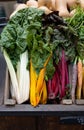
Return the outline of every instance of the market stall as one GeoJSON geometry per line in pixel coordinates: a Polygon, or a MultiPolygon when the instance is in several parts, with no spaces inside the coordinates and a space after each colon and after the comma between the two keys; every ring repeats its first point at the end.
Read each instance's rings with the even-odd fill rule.
{"type": "Polygon", "coordinates": [[[1,34],[0,41],[1,49],[2,53],[0,59],[0,90],[0,115],[24,115],[26,116],[31,115],[35,116],[39,115],[66,116],[84,116],[84,84],[83,80],[84,76],[82,76],[80,88],[79,86],[79,82],[80,74],[76,73],[80,71],[82,75],[83,68],[84,62],[83,56],[84,46],[84,15],[82,8],[76,10],[79,12],[75,15],[72,11],[76,9],[69,8],[70,3],[67,4],[68,6],[66,11],[62,12],[63,10],[61,9],[63,5],[55,8],[54,5],[48,2],[48,4],[41,3],[38,9],[37,4],[29,6],[29,3],[20,5],[18,5],[13,13],[10,17],[6,26],[1,34]],[[75,66],[81,64],[82,71],[78,70],[75,66]],[[45,9],[40,7],[46,5],[45,9]]]}

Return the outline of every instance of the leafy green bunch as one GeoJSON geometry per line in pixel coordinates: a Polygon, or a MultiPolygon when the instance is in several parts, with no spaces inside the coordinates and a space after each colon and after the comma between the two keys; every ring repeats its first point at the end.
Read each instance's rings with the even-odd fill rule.
{"type": "Polygon", "coordinates": [[[78,39],[77,38],[78,43],[76,47],[77,51],[77,55],[80,57],[82,58],[80,59],[84,59],[84,9],[79,7],[75,9],[77,10],[76,11],[74,15],[73,16],[73,17],[66,19],[66,20],[71,27],[74,28],[75,32],[77,33],[78,39]]]}

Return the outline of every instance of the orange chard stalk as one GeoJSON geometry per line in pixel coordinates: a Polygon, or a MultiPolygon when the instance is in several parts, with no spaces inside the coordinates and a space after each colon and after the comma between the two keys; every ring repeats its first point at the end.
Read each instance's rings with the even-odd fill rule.
{"type": "Polygon", "coordinates": [[[45,78],[46,67],[52,55],[52,52],[47,59],[44,64],[44,68],[41,69],[38,76],[36,90],[37,102],[41,101],[40,100],[40,96],[41,98],[40,94],[43,89],[44,79],[45,81],[44,77],[45,78]]]}
{"type": "Polygon", "coordinates": [[[83,99],[84,97],[84,61],[83,59],[83,63],[82,74],[83,78],[82,79],[82,89],[83,99]]]}
{"type": "Polygon", "coordinates": [[[77,99],[81,99],[81,95],[82,85],[82,77],[83,79],[82,73],[83,63],[82,65],[82,60],[79,58],[77,65],[78,73],[78,77],[77,90],[77,96],[76,94],[77,98],[77,99]]]}
{"type": "Polygon", "coordinates": [[[47,90],[46,81],[44,80],[43,84],[42,95],[41,93],[40,103],[45,104],[47,103],[47,90]]]}
{"type": "Polygon", "coordinates": [[[31,105],[36,106],[37,105],[36,96],[36,89],[37,77],[36,70],[35,72],[34,68],[32,64],[32,61],[30,61],[30,101],[31,105]]]}
{"type": "Polygon", "coordinates": [[[37,88],[37,92],[40,92],[41,91],[44,80],[45,75],[46,67],[52,55],[51,53],[45,62],[44,65],[44,66],[40,71],[39,75],[38,75],[37,88]]]}

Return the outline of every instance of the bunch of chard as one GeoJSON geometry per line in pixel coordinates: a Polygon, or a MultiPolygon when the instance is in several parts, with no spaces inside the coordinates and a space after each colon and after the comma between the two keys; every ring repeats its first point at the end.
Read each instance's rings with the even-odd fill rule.
{"type": "Polygon", "coordinates": [[[57,99],[55,98],[59,97],[59,101],[60,100],[65,97],[68,89],[68,87],[67,87],[69,83],[69,77],[68,68],[68,64],[66,60],[65,52],[66,51],[62,50],[60,59],[58,64],[56,64],[58,65],[54,64],[55,68],[55,72],[51,80],[49,80],[47,84],[48,92],[48,99],[57,99]]]}

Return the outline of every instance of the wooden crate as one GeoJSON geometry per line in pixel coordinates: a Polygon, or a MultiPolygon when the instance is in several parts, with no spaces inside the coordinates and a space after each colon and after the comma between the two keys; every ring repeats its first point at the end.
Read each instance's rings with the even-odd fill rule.
{"type": "MultiPolygon", "coordinates": [[[[15,105],[16,104],[16,100],[11,98],[10,95],[9,89],[10,85],[10,78],[9,73],[7,68],[6,70],[6,75],[5,86],[4,99],[4,104],[7,105],[15,105]]],[[[72,100],[70,99],[63,99],[61,103],[61,104],[70,105],[72,104],[72,100]]],[[[84,99],[79,99],[81,100],[76,99],[75,103],[80,105],[84,105],[84,99]]]]}
{"type": "Polygon", "coordinates": [[[28,115],[34,115],[32,116],[39,115],[45,115],[60,116],[67,116],[71,115],[75,116],[79,115],[77,116],[81,115],[82,117],[84,114],[84,105],[80,103],[80,105],[72,104],[67,104],[67,106],[65,102],[65,104],[46,104],[44,105],[40,104],[36,107],[31,106],[33,105],[27,104],[19,104],[21,105],[16,104],[16,101],[10,97],[9,86],[10,88],[10,77],[8,72],[8,68],[6,71],[5,89],[4,94],[4,106],[3,104],[1,105],[0,106],[0,114],[5,115],[25,115],[23,116],[28,115]]]}

